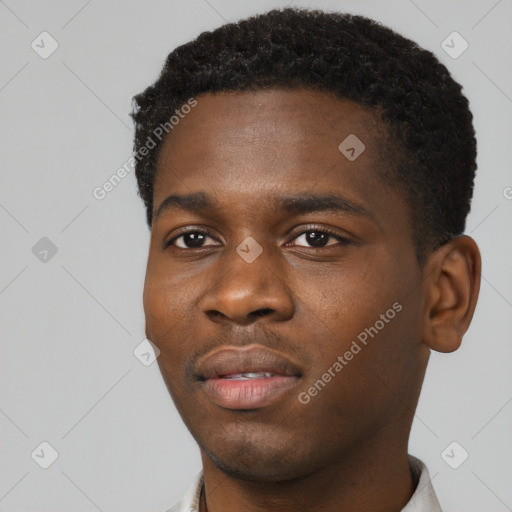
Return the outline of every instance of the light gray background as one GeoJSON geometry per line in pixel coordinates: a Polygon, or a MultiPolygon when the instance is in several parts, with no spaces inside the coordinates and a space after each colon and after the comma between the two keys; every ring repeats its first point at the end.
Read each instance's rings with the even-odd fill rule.
{"type": "MultiPolygon", "coordinates": [[[[129,159],[132,147],[131,97],[156,79],[166,56],[175,46],[223,23],[290,3],[286,1],[187,0],[171,1],[54,0],[50,1],[0,0],[0,105],[1,175],[0,200],[1,249],[0,284],[1,345],[0,364],[0,511],[164,511],[180,498],[200,466],[198,450],[176,412],[155,363],[145,367],[132,352],[144,338],[142,294],[149,235],[133,172],[100,202],[91,193],[129,159]],[[43,440],[49,442],[60,455],[48,469],[41,469],[30,456],[43,440]],[[30,47],[42,31],[48,31],[60,46],[49,58],[43,59],[30,47]],[[56,244],[58,252],[45,263],[36,258],[31,248],[44,236],[56,244]]],[[[512,311],[511,235],[512,185],[510,140],[512,103],[511,0],[453,1],[295,1],[291,4],[366,14],[395,29],[436,53],[463,85],[475,117],[479,151],[476,191],[466,231],[478,241],[483,255],[483,277],[480,299],[472,325],[459,352],[448,355],[433,353],[412,432],[410,452],[425,460],[445,511],[512,511],[511,425],[512,421],[511,325],[512,311]],[[454,60],[439,45],[454,30],[470,43],[467,51],[454,60]],[[440,453],[455,440],[470,456],[457,470],[448,466],[440,453]]]]}

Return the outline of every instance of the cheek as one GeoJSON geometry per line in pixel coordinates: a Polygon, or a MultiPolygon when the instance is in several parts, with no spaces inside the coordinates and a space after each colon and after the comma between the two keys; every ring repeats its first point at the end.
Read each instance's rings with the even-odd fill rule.
{"type": "Polygon", "coordinates": [[[362,436],[386,418],[400,402],[408,402],[408,383],[411,376],[411,368],[415,367],[414,359],[417,348],[408,343],[406,323],[400,315],[407,314],[404,309],[379,330],[380,323],[375,326],[376,320],[365,324],[362,318],[350,317],[351,327],[345,331],[348,321],[339,320],[339,335],[332,335],[329,347],[326,342],[321,350],[317,350],[318,357],[303,389],[309,399],[310,414],[320,417],[325,417],[330,425],[337,425],[338,432],[358,432],[355,436],[362,436]]]}
{"type": "MultiPolygon", "coordinates": [[[[303,306],[305,316],[309,317],[309,321],[320,325],[331,334],[327,339],[318,339],[318,343],[323,347],[325,353],[330,351],[339,352],[354,339],[367,328],[373,326],[392,306],[399,294],[395,292],[393,283],[384,282],[380,279],[381,273],[374,268],[374,272],[370,272],[366,267],[361,268],[354,265],[354,269],[345,267],[339,271],[333,270],[326,276],[317,276],[312,281],[314,286],[308,286],[307,293],[297,293],[298,304],[303,306]],[[338,343],[333,343],[333,339],[337,339],[338,343]]],[[[294,290],[301,290],[301,286],[296,286],[294,290]]],[[[392,309],[389,316],[395,313],[392,309]]],[[[314,333],[313,325],[310,332],[314,333]]]]}
{"type": "Polygon", "coordinates": [[[192,287],[188,285],[180,284],[170,273],[160,272],[154,267],[147,271],[144,285],[143,302],[146,324],[146,333],[153,343],[163,352],[175,348],[179,349],[180,345],[187,339],[188,330],[193,323],[192,316],[194,312],[193,304],[194,298],[192,287]]]}
{"type": "Polygon", "coordinates": [[[175,316],[172,312],[173,305],[170,299],[170,294],[166,285],[153,274],[147,272],[144,286],[143,299],[143,304],[145,316],[147,333],[152,341],[158,346],[158,339],[161,335],[163,331],[167,329],[170,325],[175,316]]]}
{"type": "Polygon", "coordinates": [[[345,271],[316,281],[317,285],[308,289],[308,294],[301,297],[309,317],[308,330],[318,349],[310,352],[315,359],[314,368],[308,385],[312,384],[326,372],[337,375],[332,380],[335,384],[329,386],[335,393],[349,394],[348,400],[365,398],[369,402],[377,402],[379,398],[394,392],[409,369],[410,361],[418,347],[413,333],[418,332],[418,311],[415,294],[410,294],[410,288],[403,279],[392,279],[385,276],[400,275],[389,271],[383,272],[383,259],[380,264],[367,265],[345,271]],[[315,337],[315,332],[324,334],[315,337]]]}

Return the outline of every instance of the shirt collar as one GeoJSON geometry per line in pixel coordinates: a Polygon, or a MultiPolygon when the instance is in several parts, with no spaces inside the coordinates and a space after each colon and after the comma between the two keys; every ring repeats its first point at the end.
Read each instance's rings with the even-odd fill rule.
{"type": "Polygon", "coordinates": [[[409,463],[414,482],[418,481],[415,491],[406,506],[400,512],[442,512],[440,505],[431,482],[432,480],[429,475],[428,469],[421,460],[409,454],[409,463]]]}
{"type": "MultiPolygon", "coordinates": [[[[409,454],[409,463],[413,480],[418,482],[415,491],[406,506],[399,512],[442,512],[440,505],[431,482],[428,470],[424,463],[419,459],[409,454]]],[[[196,476],[180,502],[166,512],[198,512],[199,508],[199,501],[201,490],[203,483],[203,473],[201,470],[196,476]]]]}

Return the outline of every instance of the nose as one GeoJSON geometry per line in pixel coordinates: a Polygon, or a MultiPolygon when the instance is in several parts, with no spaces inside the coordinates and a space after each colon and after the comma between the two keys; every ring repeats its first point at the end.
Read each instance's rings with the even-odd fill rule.
{"type": "Polygon", "coordinates": [[[218,277],[213,279],[214,285],[209,287],[200,304],[203,312],[214,322],[230,322],[242,325],[248,325],[257,321],[262,318],[266,321],[283,321],[292,318],[294,314],[294,304],[291,292],[286,282],[286,275],[268,252],[264,250],[255,261],[248,263],[233,251],[218,261],[215,269],[211,269],[218,277]]]}

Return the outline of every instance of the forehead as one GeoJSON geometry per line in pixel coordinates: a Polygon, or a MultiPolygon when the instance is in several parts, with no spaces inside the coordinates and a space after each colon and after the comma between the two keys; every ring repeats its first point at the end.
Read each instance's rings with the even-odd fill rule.
{"type": "Polygon", "coordinates": [[[158,161],[154,192],[154,211],[169,194],[188,194],[206,190],[214,196],[228,200],[233,208],[233,197],[239,203],[255,205],[264,203],[260,199],[291,193],[316,192],[328,193],[342,191],[344,198],[363,201],[384,202],[391,190],[381,191],[380,199],[375,191],[388,188],[381,178],[379,171],[390,163],[382,158],[386,129],[377,112],[346,99],[338,99],[331,94],[305,89],[270,89],[252,91],[209,93],[196,97],[197,105],[173,129],[163,142],[158,161]]]}

